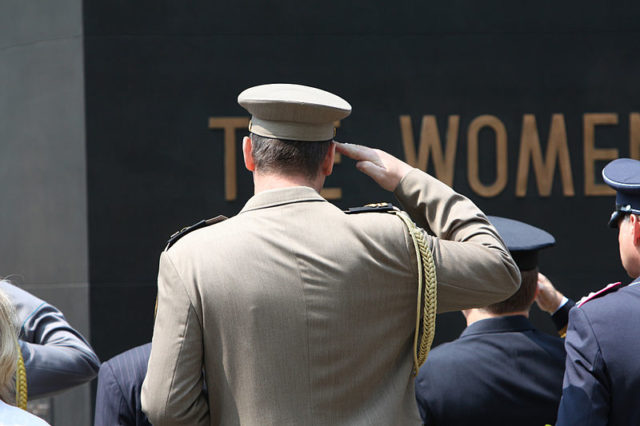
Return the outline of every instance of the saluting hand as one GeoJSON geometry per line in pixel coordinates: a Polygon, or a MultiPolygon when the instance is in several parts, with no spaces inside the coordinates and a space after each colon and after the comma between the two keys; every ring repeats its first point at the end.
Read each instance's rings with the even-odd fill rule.
{"type": "Polygon", "coordinates": [[[359,145],[335,142],[337,151],[342,154],[352,159],[357,161],[356,166],[359,170],[369,176],[384,189],[390,191],[394,191],[404,176],[413,169],[411,166],[399,159],[381,150],[359,145]]]}
{"type": "Polygon", "coordinates": [[[555,288],[548,278],[541,273],[538,273],[538,281],[537,279],[538,291],[535,300],[540,309],[552,315],[558,308],[564,296],[555,288]]]}

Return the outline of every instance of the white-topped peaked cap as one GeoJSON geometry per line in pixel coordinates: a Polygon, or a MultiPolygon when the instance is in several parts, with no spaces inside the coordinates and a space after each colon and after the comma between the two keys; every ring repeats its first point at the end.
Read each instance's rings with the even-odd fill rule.
{"type": "Polygon", "coordinates": [[[251,132],[264,137],[300,141],[325,141],[333,139],[335,133],[334,122],[347,117],[351,112],[350,104],[338,96],[320,89],[296,84],[269,84],[252,87],[245,90],[238,96],[238,103],[253,115],[249,127],[251,132]]]}

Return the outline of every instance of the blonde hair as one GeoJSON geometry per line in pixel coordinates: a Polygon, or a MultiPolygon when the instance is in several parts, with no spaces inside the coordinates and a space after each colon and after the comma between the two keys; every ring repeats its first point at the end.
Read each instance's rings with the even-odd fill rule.
{"type": "Polygon", "coordinates": [[[12,303],[4,293],[0,290],[0,399],[9,404],[15,404],[15,374],[19,355],[16,341],[17,337],[16,314],[12,303]]]}

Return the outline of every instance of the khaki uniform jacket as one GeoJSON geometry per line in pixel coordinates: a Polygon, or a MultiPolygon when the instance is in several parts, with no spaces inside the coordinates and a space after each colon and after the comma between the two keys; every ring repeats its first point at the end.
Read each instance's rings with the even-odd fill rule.
{"type": "MultiPolygon", "coordinates": [[[[161,256],[158,284],[158,307],[148,371],[142,390],[142,407],[153,425],[421,425],[415,399],[412,372],[418,274],[413,242],[400,218],[388,213],[345,214],[309,187],[293,187],[262,192],[252,197],[236,217],[186,235],[161,256]],[[208,395],[202,391],[205,379],[208,395]]],[[[436,267],[438,282],[438,306],[440,312],[485,305],[508,298],[519,286],[519,271],[494,228],[475,204],[432,177],[415,168],[401,182],[394,193],[410,216],[426,231],[436,267]]]]}

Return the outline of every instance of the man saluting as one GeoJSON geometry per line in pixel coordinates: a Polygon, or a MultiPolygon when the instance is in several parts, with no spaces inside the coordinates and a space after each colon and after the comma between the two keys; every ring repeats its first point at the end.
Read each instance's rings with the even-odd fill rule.
{"type": "Polygon", "coordinates": [[[158,286],[158,307],[148,371],[142,390],[142,406],[152,424],[235,425],[420,425],[414,394],[412,371],[417,367],[415,357],[416,327],[423,336],[432,333],[437,276],[437,302],[439,312],[486,305],[507,298],[516,290],[520,279],[518,269],[497,233],[477,206],[444,184],[381,150],[334,142],[334,122],[351,114],[350,104],[333,94],[306,86],[277,84],[253,87],[241,93],[237,101],[252,114],[249,136],[243,139],[244,164],[253,173],[255,194],[232,219],[204,221],[174,237],[160,259],[158,286]],[[335,151],[358,161],[356,166],[385,189],[393,192],[418,227],[386,203],[345,213],[318,195],[332,169],[335,151]],[[428,321],[423,323],[421,304],[427,307],[428,321]]]}
{"type": "Polygon", "coordinates": [[[616,283],[590,295],[570,311],[568,329],[565,344],[567,355],[562,397],[559,408],[557,425],[579,425],[583,426],[608,425],[640,425],[640,406],[637,399],[640,392],[640,364],[638,360],[640,345],[640,256],[640,161],[629,159],[618,159],[609,163],[603,170],[604,181],[617,191],[615,209],[609,222],[610,227],[618,228],[619,251],[622,265],[633,281],[626,286],[616,283]]]}

